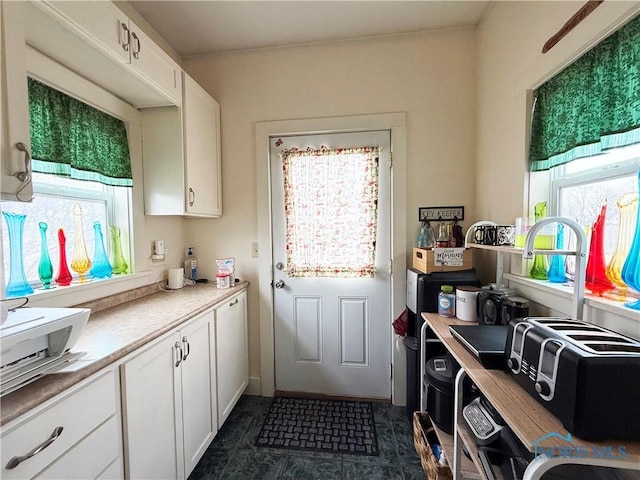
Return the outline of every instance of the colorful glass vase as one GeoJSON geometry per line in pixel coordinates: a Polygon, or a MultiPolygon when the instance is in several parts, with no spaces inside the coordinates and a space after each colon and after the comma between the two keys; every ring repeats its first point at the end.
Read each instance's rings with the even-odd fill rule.
{"type": "Polygon", "coordinates": [[[3,211],[2,213],[7,225],[9,237],[10,260],[9,265],[9,280],[6,286],[5,292],[7,297],[17,297],[27,295],[35,292],[27,280],[24,268],[23,255],[23,232],[26,215],[22,214],[12,213],[3,211]]]}
{"type": "MultiPolygon", "coordinates": [[[[533,265],[530,272],[531,277],[538,280],[548,280],[548,273],[547,257],[544,255],[535,255],[534,258],[533,265]]],[[[547,214],[547,202],[539,202],[534,206],[535,221],[537,222],[543,218],[545,218],[547,214]]],[[[540,242],[537,240],[538,234],[534,240],[534,248],[540,248],[540,242]]],[[[551,246],[542,246],[545,248],[552,248],[552,244],[551,246]]]]}
{"type": "Polygon", "coordinates": [[[112,267],[107,256],[104,245],[104,241],[102,232],[100,222],[96,221],[93,225],[95,237],[94,246],[95,244],[94,256],[91,268],[89,274],[96,278],[102,278],[111,277],[112,273],[112,267]]]}
{"type": "Polygon", "coordinates": [[[66,249],[66,239],[63,228],[59,228],[58,231],[59,257],[59,261],[58,274],[55,279],[58,286],[69,286],[72,280],[72,276],[69,269],[67,264],[66,249]]]}
{"type": "Polygon", "coordinates": [[[38,275],[43,285],[43,289],[55,288],[50,285],[53,278],[53,266],[49,255],[47,243],[46,233],[48,226],[45,222],[39,222],[39,227],[41,242],[41,253],[38,268],[38,275]]]}
{"type": "Polygon", "coordinates": [[[602,206],[601,211],[593,225],[590,242],[588,259],[586,268],[585,287],[593,293],[601,296],[606,292],[611,290],[615,287],[609,280],[606,275],[606,265],[604,248],[605,230],[605,224],[607,205],[606,203],[602,206]]]}
{"type": "MultiPolygon", "coordinates": [[[[555,283],[563,283],[567,281],[567,278],[565,268],[564,256],[559,255],[552,256],[548,274],[549,281],[555,283]]],[[[564,247],[564,224],[559,223],[557,227],[556,250],[562,250],[564,247]]]]}
{"type": "Polygon", "coordinates": [[[630,193],[625,194],[618,199],[617,204],[619,211],[619,224],[617,240],[613,255],[607,267],[606,272],[607,278],[617,287],[619,295],[624,296],[627,287],[622,278],[622,269],[628,254],[633,238],[633,230],[638,208],[638,192],[630,193]]]}
{"type": "Polygon", "coordinates": [[[91,262],[87,254],[86,247],[84,239],[82,221],[82,210],[80,205],[76,203],[73,208],[74,224],[74,252],[70,267],[79,275],[78,283],[84,283],[88,281],[85,276],[91,267],[91,262]]]}
{"type": "Polygon", "coordinates": [[[114,225],[109,225],[111,240],[111,254],[112,274],[122,274],[127,273],[128,266],[123,255],[121,243],[121,233],[120,228],[114,225]]]}
{"type": "MultiPolygon", "coordinates": [[[[633,240],[629,249],[629,252],[623,266],[621,275],[623,280],[627,286],[637,291],[640,291],[640,208],[637,208],[635,230],[633,240]]],[[[626,302],[624,305],[635,310],[640,310],[640,300],[626,302]]],[[[638,189],[640,195],[640,170],[638,176],[638,189]]]]}

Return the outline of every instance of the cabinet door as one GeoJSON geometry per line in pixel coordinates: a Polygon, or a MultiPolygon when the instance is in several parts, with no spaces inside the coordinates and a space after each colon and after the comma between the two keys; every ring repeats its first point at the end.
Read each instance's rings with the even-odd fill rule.
{"type": "Polygon", "coordinates": [[[186,186],[185,213],[190,216],[209,216],[218,217],[222,215],[220,146],[220,108],[218,103],[201,87],[192,79],[184,73],[183,115],[184,156],[185,160],[186,186]]]}
{"type": "Polygon", "coordinates": [[[217,433],[218,428],[216,402],[215,369],[214,314],[212,309],[181,329],[180,333],[183,344],[184,355],[182,365],[182,397],[185,477],[188,477],[217,433]]]}
{"type": "Polygon", "coordinates": [[[183,442],[181,425],[182,407],[180,384],[182,359],[176,344],[181,347],[182,343],[178,332],[162,339],[133,359],[122,365],[123,397],[123,404],[126,474],[128,478],[166,479],[184,479],[184,461],[181,446],[183,442]]]}
{"type": "Polygon", "coordinates": [[[48,4],[61,15],[73,23],[75,27],[83,32],[99,50],[123,63],[129,63],[131,38],[128,17],[111,2],[107,1],[84,2],[47,0],[48,4]]]}
{"type": "Polygon", "coordinates": [[[131,38],[130,49],[131,58],[130,60],[131,66],[168,94],[179,104],[182,96],[181,68],[134,23],[129,19],[129,25],[131,38]]]}
{"type": "Polygon", "coordinates": [[[24,28],[26,12],[24,2],[0,2],[0,44],[2,68],[0,72],[0,136],[1,173],[0,184],[2,200],[18,200],[18,193],[20,201],[30,201],[32,197],[31,171],[27,153],[17,148],[17,144],[22,143],[28,152],[31,152],[28,110],[28,92],[25,59],[26,53],[24,28]],[[15,176],[21,172],[30,176],[15,176]]]}
{"type": "Polygon", "coordinates": [[[232,298],[216,309],[216,347],[217,369],[218,415],[219,427],[223,424],[248,384],[248,350],[247,327],[246,293],[244,292],[232,298]]]}

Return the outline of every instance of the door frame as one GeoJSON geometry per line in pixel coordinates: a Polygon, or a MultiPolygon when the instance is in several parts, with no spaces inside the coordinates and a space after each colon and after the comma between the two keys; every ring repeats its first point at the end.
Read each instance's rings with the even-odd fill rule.
{"type": "MultiPolygon", "coordinates": [[[[406,297],[406,117],[405,112],[261,122],[256,122],[255,131],[257,193],[258,235],[259,258],[258,283],[260,337],[260,395],[270,397],[275,394],[275,368],[272,272],[273,259],[272,248],[270,172],[269,163],[270,137],[284,135],[326,134],[383,130],[391,130],[391,147],[393,167],[391,178],[391,245],[393,265],[393,273],[391,279],[391,310],[395,319],[405,309],[406,297]]],[[[390,368],[392,401],[394,405],[405,405],[405,361],[403,349],[395,347],[396,343],[395,335],[391,334],[390,350],[392,364],[390,368]]]]}

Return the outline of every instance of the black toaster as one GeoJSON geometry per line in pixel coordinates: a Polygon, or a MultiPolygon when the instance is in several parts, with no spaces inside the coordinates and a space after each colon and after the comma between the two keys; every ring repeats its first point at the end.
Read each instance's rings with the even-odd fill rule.
{"type": "Polygon", "coordinates": [[[561,421],[566,430],[585,440],[598,441],[610,439],[640,441],[640,342],[586,322],[559,318],[527,318],[509,323],[505,350],[507,370],[524,389],[561,421]]]}

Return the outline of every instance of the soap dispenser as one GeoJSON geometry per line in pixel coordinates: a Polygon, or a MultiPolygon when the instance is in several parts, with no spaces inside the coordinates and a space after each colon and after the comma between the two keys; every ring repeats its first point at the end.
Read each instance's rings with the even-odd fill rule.
{"type": "Polygon", "coordinates": [[[188,247],[187,255],[185,260],[184,267],[184,274],[186,278],[196,281],[197,277],[197,260],[195,255],[193,252],[193,247],[188,247]]]}

